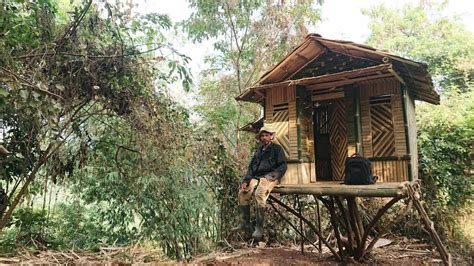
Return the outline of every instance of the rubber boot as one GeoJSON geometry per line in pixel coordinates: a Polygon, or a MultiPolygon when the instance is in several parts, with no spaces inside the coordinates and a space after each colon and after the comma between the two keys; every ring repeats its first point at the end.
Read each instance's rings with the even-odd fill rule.
{"type": "Polygon", "coordinates": [[[244,231],[249,234],[251,232],[250,215],[250,205],[240,205],[241,215],[241,220],[240,224],[236,227],[231,230],[235,231],[244,231]]]}
{"type": "Polygon", "coordinates": [[[256,215],[256,227],[254,232],[253,232],[252,236],[256,241],[260,241],[263,237],[263,232],[264,218],[265,208],[257,208],[256,215]]]}

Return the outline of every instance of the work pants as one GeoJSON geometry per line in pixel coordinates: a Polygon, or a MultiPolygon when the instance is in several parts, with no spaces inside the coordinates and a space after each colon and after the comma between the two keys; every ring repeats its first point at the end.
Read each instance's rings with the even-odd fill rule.
{"type": "Polygon", "coordinates": [[[238,195],[239,205],[250,205],[253,193],[257,202],[257,206],[260,208],[266,208],[266,202],[274,186],[278,184],[278,180],[270,181],[267,178],[263,177],[258,179],[251,179],[247,187],[247,191],[244,191],[240,188],[238,195]]]}

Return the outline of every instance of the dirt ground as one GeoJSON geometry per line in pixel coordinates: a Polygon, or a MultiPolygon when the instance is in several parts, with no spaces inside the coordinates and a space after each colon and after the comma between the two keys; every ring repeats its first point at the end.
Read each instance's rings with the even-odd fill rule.
{"type": "MultiPolygon", "coordinates": [[[[313,246],[305,245],[303,255],[301,251],[301,247],[293,244],[267,246],[262,242],[257,244],[243,242],[231,244],[226,243],[226,247],[220,251],[198,256],[190,263],[177,262],[166,259],[159,250],[151,250],[140,247],[116,248],[101,248],[99,252],[61,251],[46,250],[42,251],[36,251],[23,249],[18,251],[18,254],[11,256],[0,256],[0,265],[11,264],[104,264],[121,265],[144,264],[173,265],[341,265],[341,263],[336,261],[329,250],[323,246],[321,254],[313,246]]],[[[364,262],[349,260],[342,265],[362,265],[368,264],[387,265],[443,265],[438,253],[434,247],[416,240],[400,238],[398,239],[383,239],[364,262]]],[[[472,258],[453,255],[453,265],[472,265],[472,258]]]]}
{"type": "MultiPolygon", "coordinates": [[[[264,243],[260,243],[260,248],[257,244],[254,247],[244,246],[235,249],[230,252],[217,252],[197,258],[193,262],[198,264],[215,265],[340,265],[341,263],[336,261],[329,250],[323,247],[322,253],[319,253],[316,249],[311,246],[304,246],[304,253],[301,253],[301,246],[296,246],[264,247],[264,243]]],[[[393,240],[383,239],[386,241],[379,247],[374,249],[366,260],[362,262],[358,262],[350,259],[344,264],[351,265],[363,265],[367,264],[390,265],[443,265],[442,261],[438,253],[434,247],[415,240],[401,239],[393,240]]],[[[465,258],[453,256],[453,265],[471,265],[473,258],[465,258]]]]}
{"type": "MultiPolygon", "coordinates": [[[[213,265],[341,265],[329,254],[320,254],[316,252],[305,252],[303,255],[299,250],[288,248],[256,248],[254,249],[249,249],[239,250],[233,253],[227,254],[222,254],[212,258],[199,259],[193,262],[200,264],[213,265]]],[[[377,256],[363,263],[349,260],[347,264],[351,265],[368,264],[393,265],[401,264],[416,265],[442,265],[442,262],[435,256],[431,257],[424,254],[424,256],[417,255],[401,256],[400,254],[393,256],[377,256]]]]}

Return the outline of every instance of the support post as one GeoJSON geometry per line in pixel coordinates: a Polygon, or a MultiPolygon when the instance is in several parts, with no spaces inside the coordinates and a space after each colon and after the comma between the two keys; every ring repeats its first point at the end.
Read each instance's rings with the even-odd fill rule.
{"type": "MultiPolygon", "coordinates": [[[[357,212],[358,212],[358,208],[355,207],[356,203],[354,197],[347,197],[346,199],[348,206],[350,216],[349,216],[352,227],[354,230],[356,245],[358,247],[360,246],[362,238],[361,226],[358,221],[357,217],[359,216],[357,212]]],[[[358,249],[359,248],[355,249],[358,250],[358,249]]]]}
{"type": "Polygon", "coordinates": [[[284,203],[274,197],[275,196],[270,195],[269,198],[271,200],[278,204],[297,217],[299,217],[316,233],[321,240],[329,249],[336,259],[336,260],[341,261],[341,257],[335,249],[325,240],[320,231],[318,231],[316,227],[307,219],[304,217],[298,215],[300,214],[284,203]]]}
{"type": "Polygon", "coordinates": [[[372,218],[366,227],[363,225],[358,205],[357,199],[352,196],[343,196],[339,197],[331,196],[327,198],[313,194],[317,206],[318,222],[318,229],[308,219],[303,216],[302,209],[302,204],[298,196],[294,208],[290,207],[271,195],[269,197],[271,205],[285,221],[291,225],[293,229],[301,235],[303,244],[304,239],[316,247],[315,243],[309,240],[303,233],[303,229],[302,222],[306,223],[309,227],[319,237],[319,252],[322,252],[321,242],[325,244],[334,256],[336,260],[341,261],[350,256],[359,261],[363,260],[366,255],[371,252],[377,242],[389,229],[394,224],[400,221],[409,211],[413,205],[414,205],[419,214],[425,228],[430,235],[439,253],[444,264],[449,266],[452,265],[451,256],[447,251],[435,229],[431,220],[419,200],[420,195],[415,190],[415,183],[403,183],[406,193],[401,193],[397,195],[392,195],[393,198],[377,211],[376,215],[372,218]],[[407,206],[403,214],[400,214],[381,229],[366,247],[369,234],[380,220],[383,215],[395,204],[404,198],[408,198],[407,206]],[[321,227],[319,201],[321,201],[328,210],[330,215],[331,224],[334,230],[337,245],[340,250],[336,251],[334,246],[329,244],[327,239],[324,238],[321,232],[321,227]],[[275,202],[300,219],[300,228],[299,230],[274,207],[272,202],[275,202]],[[348,238],[348,245],[346,246],[341,237],[341,233],[339,228],[344,228],[348,238]],[[342,219],[338,219],[337,207],[339,208],[342,219]],[[342,197],[345,197],[347,202],[347,209],[344,205],[342,197]]]}
{"type": "MultiPolygon", "coordinates": [[[[319,201],[316,200],[317,209],[317,213],[318,229],[320,233],[321,231],[321,227],[320,210],[319,201]]],[[[322,253],[322,244],[321,239],[318,235],[318,242],[319,252],[322,253]]]]}
{"type": "MultiPolygon", "coordinates": [[[[301,236],[301,254],[304,254],[304,240],[303,233],[304,235],[302,219],[300,218],[299,220],[301,236]]],[[[300,217],[303,217],[302,212],[302,207],[301,202],[298,194],[297,196],[298,206],[298,210],[300,217]]]]}
{"type": "MultiPolygon", "coordinates": [[[[406,150],[408,155],[411,155],[410,146],[411,142],[416,140],[416,138],[414,139],[410,139],[409,129],[407,108],[409,97],[407,89],[405,83],[401,84],[401,96],[402,108],[404,123],[405,138],[406,146],[406,150]]],[[[412,164],[412,160],[410,156],[410,159],[408,163],[408,177],[409,181],[413,181],[412,164]]],[[[417,136],[413,136],[411,137],[415,137],[417,136]]]]}
{"type": "Polygon", "coordinates": [[[317,247],[314,243],[303,234],[303,232],[299,231],[296,227],[296,226],[291,223],[277,208],[273,205],[273,201],[270,201],[270,204],[272,207],[282,219],[292,227],[298,234],[312,245],[321,253],[321,249],[317,247]]]}
{"type": "Polygon", "coordinates": [[[342,200],[341,201],[340,197],[335,197],[336,201],[337,204],[340,210],[343,217],[346,229],[346,232],[348,240],[348,252],[351,254],[353,254],[353,250],[355,246],[353,232],[351,225],[349,221],[349,217],[350,217],[348,210],[345,208],[344,208],[342,200]]]}
{"type": "Polygon", "coordinates": [[[335,210],[334,202],[334,198],[332,197],[328,200],[321,197],[319,199],[325,204],[328,209],[330,213],[330,219],[332,226],[333,227],[337,245],[339,249],[339,254],[342,259],[346,258],[344,251],[344,247],[341,238],[338,225],[337,222],[337,218],[335,210]]]}
{"type": "Polygon", "coordinates": [[[360,154],[363,154],[362,145],[362,129],[361,125],[360,106],[360,89],[358,88],[353,88],[355,111],[354,118],[356,130],[356,152],[360,154]]]}
{"type": "Polygon", "coordinates": [[[421,204],[419,200],[419,194],[416,192],[411,184],[407,185],[409,197],[412,199],[413,203],[419,214],[425,228],[430,235],[445,265],[452,265],[451,256],[443,245],[439,236],[435,230],[433,222],[430,219],[428,215],[421,204]]]}

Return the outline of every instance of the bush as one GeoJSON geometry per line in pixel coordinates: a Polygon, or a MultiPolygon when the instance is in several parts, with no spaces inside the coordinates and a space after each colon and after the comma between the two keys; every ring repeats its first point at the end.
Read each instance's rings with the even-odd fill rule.
{"type": "Polygon", "coordinates": [[[29,207],[23,207],[16,210],[4,231],[0,239],[0,250],[4,253],[13,252],[17,246],[21,246],[39,249],[48,248],[53,248],[57,247],[57,243],[52,235],[51,231],[46,227],[48,220],[45,212],[41,210],[36,210],[29,207]]]}
{"type": "Polygon", "coordinates": [[[472,168],[474,116],[473,89],[461,94],[454,93],[444,100],[440,106],[433,106],[421,105],[418,111],[418,137],[420,170],[420,177],[423,184],[422,191],[428,210],[432,215],[433,220],[445,237],[460,238],[458,217],[472,211],[473,195],[474,191],[472,177],[469,172],[472,168]]]}

